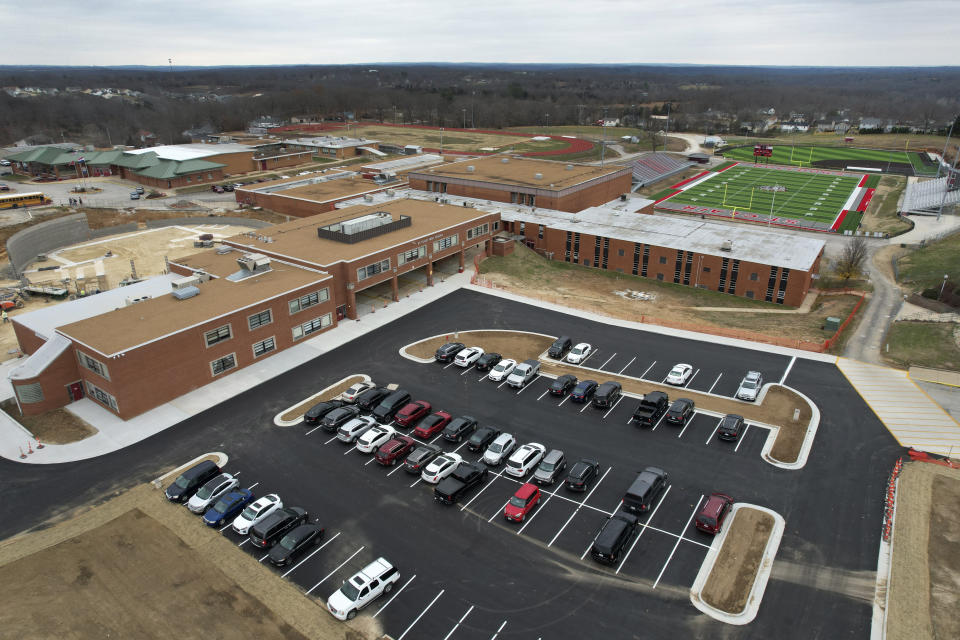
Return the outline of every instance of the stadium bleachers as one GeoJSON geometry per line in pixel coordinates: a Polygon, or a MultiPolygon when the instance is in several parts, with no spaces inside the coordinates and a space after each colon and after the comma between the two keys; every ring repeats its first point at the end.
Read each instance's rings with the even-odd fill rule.
{"type": "Polygon", "coordinates": [[[640,187],[655,183],[682,171],[691,165],[688,161],[676,158],[665,153],[656,152],[637,158],[631,164],[634,181],[639,183],[635,186],[640,187]]]}
{"type": "Polygon", "coordinates": [[[945,206],[960,203],[960,190],[954,189],[948,189],[948,176],[942,178],[908,183],[904,196],[902,211],[906,213],[936,213],[942,202],[945,206]]]}

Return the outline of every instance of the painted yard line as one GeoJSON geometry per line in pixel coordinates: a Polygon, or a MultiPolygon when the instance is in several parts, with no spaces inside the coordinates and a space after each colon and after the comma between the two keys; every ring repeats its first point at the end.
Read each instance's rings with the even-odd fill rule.
{"type": "Polygon", "coordinates": [[[664,413],[651,430],[651,431],[655,431],[658,426],[663,422],[666,415],[666,411],[664,413]]]}
{"type": "Polygon", "coordinates": [[[247,486],[247,490],[251,490],[257,486],[259,485],[259,481],[248,487],[247,486]]]}
{"type": "Polygon", "coordinates": [[[505,508],[509,503],[509,499],[488,519],[488,523],[493,521],[492,520],[496,517],[504,513],[505,508]]]}
{"type": "Polygon", "coordinates": [[[474,605],[471,605],[470,607],[461,618],[448,633],[442,640],[448,640],[455,631],[459,626],[466,618],[470,614],[474,608],[474,605]]]}
{"type": "Polygon", "coordinates": [[[553,496],[551,493],[546,500],[541,504],[540,502],[536,507],[536,512],[531,515],[526,521],[517,531],[517,535],[521,534],[523,531],[543,509],[549,501],[553,496]]]}
{"type": "Polygon", "coordinates": [[[614,405],[610,407],[604,415],[602,419],[605,419],[616,407],[624,398],[624,397],[626,397],[621,395],[620,397],[614,405]]]}
{"type": "MultiPolygon", "coordinates": [[[[580,557],[582,561],[592,547],[595,538],[590,540],[591,541],[583,553],[580,557]]],[[[611,516],[618,510],[624,501],[621,499],[616,506],[613,511],[607,513],[611,516]]]]}
{"type": "Polygon", "coordinates": [[[312,592],[315,588],[319,586],[344,566],[365,548],[365,546],[362,546],[352,554],[332,571],[320,581],[308,590],[306,592],[307,595],[312,592]]]}
{"type": "Polygon", "coordinates": [[[592,494],[612,469],[612,467],[608,467],[601,478],[596,482],[594,486],[587,494],[583,500],[581,500],[577,507],[565,523],[555,535],[548,544],[549,548],[555,541],[580,510],[589,499],[592,494]]]}
{"type": "Polygon", "coordinates": [[[603,364],[598,367],[598,369],[603,369],[617,354],[615,351],[603,364]]]}
{"type": "Polygon", "coordinates": [[[400,587],[392,597],[371,617],[377,617],[383,610],[387,608],[398,595],[414,580],[417,574],[414,574],[404,585],[400,587]]]}
{"type": "Polygon", "coordinates": [[[621,374],[636,360],[636,356],[635,355],[617,374],[621,374]]]}
{"type": "MultiPolygon", "coordinates": [[[[633,550],[646,530],[646,526],[639,532],[639,533],[634,540],[617,569],[615,573],[618,574],[628,559],[633,550]]],[[[673,485],[669,485],[660,500],[647,519],[643,524],[647,525],[654,517],[660,506],[664,503],[667,496],[673,485]]]]}
{"type": "Polygon", "coordinates": [[[699,508],[700,504],[705,496],[701,495],[694,509],[691,513],[681,533],[681,535],[677,540],[667,560],[663,566],[653,586],[654,590],[655,589],[667,568],[667,567],[682,539],[682,532],[688,528],[696,513],[699,508]]]}
{"type": "Polygon", "coordinates": [[[331,438],[324,442],[324,445],[326,445],[333,441],[334,439],[335,441],[338,437],[339,436],[335,435],[331,437],[331,438]]]}
{"type": "Polygon", "coordinates": [[[443,594],[445,590],[441,589],[441,591],[437,595],[407,628],[398,638],[397,640],[402,640],[413,627],[443,594]]]}
{"type": "Polygon", "coordinates": [[[537,401],[538,401],[548,394],[549,392],[549,388],[543,392],[538,398],[537,401]]]}
{"type": "Polygon", "coordinates": [[[656,365],[657,361],[655,360],[644,372],[640,377],[640,379],[644,379],[647,373],[656,365]]]}
{"type": "Polygon", "coordinates": [[[793,356],[790,361],[780,381],[780,385],[784,384],[796,360],[796,356],[793,356]]]}
{"type": "Polygon", "coordinates": [[[700,369],[697,369],[694,373],[687,381],[683,386],[685,388],[689,388],[690,383],[691,383],[698,373],[699,373],[700,369]]]}
{"type": "Polygon", "coordinates": [[[517,390],[516,395],[518,395],[531,386],[541,377],[539,373],[535,377],[526,384],[518,391],[517,390]]]}
{"type": "Polygon", "coordinates": [[[306,431],[305,435],[309,435],[311,434],[315,431],[321,428],[320,424],[319,426],[315,427],[307,432],[306,431]]]}
{"type": "Polygon", "coordinates": [[[722,419],[718,421],[716,426],[709,436],[705,443],[706,445],[710,445],[709,444],[714,437],[718,430],[721,423],[722,423],[722,419]]]}
{"type": "Polygon", "coordinates": [[[497,637],[507,623],[507,620],[504,620],[500,627],[498,628],[497,632],[495,632],[491,638],[491,640],[496,640],[497,637]]]}
{"type": "Polygon", "coordinates": [[[715,387],[721,378],[723,374],[721,373],[720,373],[717,378],[711,386],[707,393],[712,393],[715,387]]]}
{"type": "Polygon", "coordinates": [[[340,532],[337,533],[308,555],[282,575],[281,577],[285,577],[291,573],[305,562],[311,557],[315,554],[321,550],[340,535],[340,532]]]}
{"type": "MultiPolygon", "coordinates": [[[[470,500],[461,506],[461,511],[463,511],[487,488],[495,482],[495,479],[492,479],[484,485],[470,500]]],[[[495,477],[500,477],[500,473],[494,473],[495,477]]]]}
{"type": "Polygon", "coordinates": [[[740,436],[734,450],[736,453],[738,450],[740,445],[743,441],[749,429],[750,425],[749,422],[743,432],[740,436]]]}

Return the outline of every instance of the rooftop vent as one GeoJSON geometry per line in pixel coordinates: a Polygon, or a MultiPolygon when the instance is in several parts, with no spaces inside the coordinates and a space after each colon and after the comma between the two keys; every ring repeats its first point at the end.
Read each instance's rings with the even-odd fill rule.
{"type": "Polygon", "coordinates": [[[534,177],[538,180],[542,180],[543,178],[543,174],[541,173],[536,173],[534,177]]]}
{"type": "Polygon", "coordinates": [[[196,296],[200,294],[200,289],[195,286],[187,286],[187,287],[176,289],[172,292],[173,297],[179,300],[183,300],[191,298],[196,296]]]}
{"type": "Polygon", "coordinates": [[[720,250],[723,251],[728,252],[732,251],[733,247],[733,242],[730,240],[726,240],[721,243],[720,250]]]}
{"type": "Polygon", "coordinates": [[[570,164],[568,164],[565,166],[565,170],[570,171],[571,171],[574,169],[574,165],[570,164]]]}
{"type": "Polygon", "coordinates": [[[223,255],[231,252],[234,249],[230,246],[226,245],[222,245],[216,249],[216,253],[219,255],[223,255]]]}
{"type": "Polygon", "coordinates": [[[365,194],[363,197],[364,201],[368,202],[372,202],[373,200],[373,196],[369,194],[365,194]]]}
{"type": "Polygon", "coordinates": [[[270,258],[262,254],[256,253],[247,253],[236,260],[241,268],[251,272],[262,272],[270,269],[270,258]]]}
{"type": "Polygon", "coordinates": [[[509,158],[502,158],[501,161],[501,163],[505,164],[509,163],[509,158]]]}
{"type": "Polygon", "coordinates": [[[196,287],[201,281],[197,275],[187,276],[176,280],[171,281],[171,286],[174,291],[190,287],[196,287]]]}
{"type": "Polygon", "coordinates": [[[475,171],[475,166],[471,165],[468,165],[466,168],[467,172],[472,173],[475,171]]]}

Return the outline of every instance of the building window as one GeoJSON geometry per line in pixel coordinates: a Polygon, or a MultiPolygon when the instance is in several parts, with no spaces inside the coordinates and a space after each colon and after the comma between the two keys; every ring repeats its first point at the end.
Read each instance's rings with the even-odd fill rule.
{"type": "Polygon", "coordinates": [[[231,326],[228,324],[205,333],[205,338],[206,346],[209,347],[221,342],[228,340],[232,337],[231,326]]]}
{"type": "Polygon", "coordinates": [[[33,383],[15,386],[15,387],[20,404],[29,404],[41,402],[45,400],[41,384],[40,382],[33,383]]]}
{"type": "Polygon", "coordinates": [[[757,281],[758,279],[758,275],[756,272],[749,274],[749,280],[753,281],[757,281]]]}
{"type": "MultiPolygon", "coordinates": [[[[466,237],[469,240],[481,235],[487,234],[489,231],[489,223],[486,223],[467,230],[466,237]]],[[[521,223],[521,233],[523,233],[524,227],[524,223],[521,223]]]]}
{"type": "Polygon", "coordinates": [[[623,249],[618,249],[618,256],[622,257],[626,254],[625,253],[623,249]]]}
{"type": "Polygon", "coordinates": [[[88,395],[106,406],[118,412],[118,403],[113,395],[105,391],[88,381],[87,380],[88,395]]]}
{"type": "Polygon", "coordinates": [[[446,249],[450,248],[458,244],[458,235],[454,233],[454,235],[446,237],[433,243],[433,248],[434,252],[437,252],[446,249]]]}
{"type": "Polygon", "coordinates": [[[659,263],[662,264],[666,264],[667,262],[667,258],[663,256],[660,256],[659,259],[659,263]]]}
{"type": "Polygon", "coordinates": [[[108,369],[106,365],[82,352],[77,352],[79,361],[82,366],[108,380],[110,379],[108,369]]]}
{"type": "Polygon", "coordinates": [[[212,173],[208,173],[208,179],[213,179],[213,175],[212,173]]]}
{"type": "Polygon", "coordinates": [[[231,354],[215,360],[210,363],[212,375],[215,376],[230,370],[236,367],[236,361],[235,354],[231,354]]]}
{"type": "Polygon", "coordinates": [[[288,302],[289,310],[291,315],[325,301],[329,300],[329,290],[325,288],[319,291],[310,293],[288,302]]]}
{"type": "Polygon", "coordinates": [[[265,354],[273,351],[276,349],[274,337],[271,337],[256,343],[253,346],[253,352],[255,358],[265,354]]]}
{"type": "Polygon", "coordinates": [[[191,179],[188,175],[186,178],[186,181],[187,183],[191,183],[191,179]]]}
{"type": "Polygon", "coordinates": [[[711,268],[709,267],[703,267],[702,271],[705,273],[709,273],[711,272],[711,268]]]}
{"type": "Polygon", "coordinates": [[[328,313],[323,316],[319,317],[295,327],[292,330],[293,339],[297,340],[320,330],[330,325],[332,321],[332,317],[330,313],[328,313]]]}
{"type": "Polygon", "coordinates": [[[658,273],[657,275],[657,279],[658,281],[662,281],[664,280],[664,276],[662,273],[658,273]]]}
{"type": "Polygon", "coordinates": [[[498,231],[500,227],[500,223],[499,221],[495,221],[494,223],[493,221],[493,229],[494,231],[498,231]]]}
{"type": "Polygon", "coordinates": [[[398,265],[402,265],[411,262],[415,261],[426,256],[426,246],[421,246],[406,252],[398,254],[398,265]]]}
{"type": "Polygon", "coordinates": [[[360,281],[377,275],[390,269],[390,259],[386,259],[367,266],[359,268],[357,271],[357,280],[360,281]]]}
{"type": "Polygon", "coordinates": [[[272,323],[272,313],[270,309],[268,309],[252,315],[248,317],[249,328],[251,331],[272,323]]]}
{"type": "Polygon", "coordinates": [[[745,293],[746,297],[752,299],[754,298],[754,292],[751,290],[747,290],[745,293]]]}
{"type": "Polygon", "coordinates": [[[540,224],[538,226],[538,239],[543,239],[544,231],[544,225],[540,224]]]}

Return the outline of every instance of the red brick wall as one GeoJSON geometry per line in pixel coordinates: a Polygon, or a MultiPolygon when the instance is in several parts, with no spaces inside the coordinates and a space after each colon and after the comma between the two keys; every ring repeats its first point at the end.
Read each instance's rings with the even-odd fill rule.
{"type": "Polygon", "coordinates": [[[19,323],[15,317],[12,317],[11,320],[16,337],[21,350],[25,354],[31,354],[46,342],[37,336],[34,331],[19,323]]]}
{"type": "Polygon", "coordinates": [[[20,406],[24,415],[35,415],[64,406],[70,402],[70,398],[67,388],[69,384],[81,378],[75,354],[73,348],[68,348],[37,377],[24,380],[11,381],[15,388],[21,386],[39,382],[43,391],[44,398],[43,402],[25,404],[21,401],[20,406]]]}

